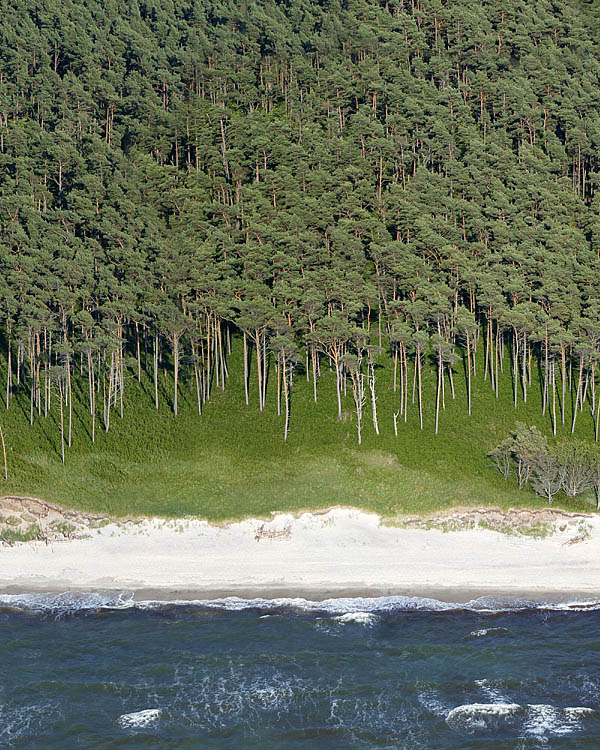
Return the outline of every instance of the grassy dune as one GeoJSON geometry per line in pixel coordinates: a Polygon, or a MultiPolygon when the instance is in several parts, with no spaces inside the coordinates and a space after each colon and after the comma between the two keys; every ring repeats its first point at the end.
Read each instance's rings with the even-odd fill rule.
{"type": "MultiPolygon", "coordinates": [[[[352,505],[388,516],[399,514],[426,514],[452,506],[495,505],[502,507],[544,507],[546,503],[527,489],[518,491],[514,478],[505,483],[485,456],[519,420],[550,432],[550,420],[541,416],[539,384],[532,383],[527,404],[513,410],[511,374],[505,367],[500,396],[496,399],[480,365],[474,387],[472,418],[467,416],[462,364],[456,365],[456,401],[446,387],[446,408],[440,419],[440,434],[434,436],[435,370],[428,368],[424,382],[424,430],[419,431],[417,407],[409,402],[408,422],[399,421],[398,437],[394,436],[392,415],[400,396],[391,389],[392,365],[388,357],[381,355],[377,372],[378,411],[381,435],[375,436],[368,403],[365,409],[363,444],[357,445],[351,393],[345,397],[346,421],[337,422],[333,379],[324,362],[317,405],[312,401],[312,388],[301,371],[296,375],[292,400],[291,433],[287,443],[282,442],[283,418],[276,415],[274,367],[265,412],[259,413],[255,381],[251,383],[251,406],[244,405],[239,341],[235,341],[230,366],[231,377],[225,391],[216,388],[202,415],[198,417],[193,383],[181,383],[179,417],[171,413],[172,380],[170,374],[161,375],[161,408],[154,410],[151,381],[145,377],[140,388],[132,371],[127,379],[125,415],[122,421],[115,411],[107,434],[98,420],[96,446],[91,445],[85,383],[74,405],[73,447],[67,450],[65,466],[60,461],[60,438],[55,396],[52,414],[46,419],[36,416],[33,428],[29,424],[29,396],[26,388],[14,399],[8,412],[0,412],[8,446],[9,482],[1,482],[3,493],[34,495],[75,508],[118,515],[201,516],[214,521],[278,512],[321,508],[337,504],[352,505]]],[[[591,497],[569,501],[559,496],[554,505],[571,509],[591,509],[591,497]]],[[[577,435],[594,438],[591,417],[579,414],[577,435]]],[[[568,403],[565,435],[569,432],[571,407],[568,403]]]]}

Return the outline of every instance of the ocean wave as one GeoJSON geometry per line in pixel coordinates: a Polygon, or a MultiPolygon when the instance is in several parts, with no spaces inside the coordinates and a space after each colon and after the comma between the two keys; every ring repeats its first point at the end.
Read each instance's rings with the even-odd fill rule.
{"type": "Polygon", "coordinates": [[[150,727],[155,724],[160,719],[162,712],[161,708],[156,709],[146,709],[122,715],[118,718],[118,724],[125,729],[138,729],[150,727]]]}
{"type": "Polygon", "coordinates": [[[44,727],[50,720],[58,717],[60,712],[55,702],[51,701],[45,703],[21,706],[11,706],[0,704],[0,748],[10,748],[14,742],[21,741],[26,737],[34,737],[41,736],[44,727]]]}
{"type": "Polygon", "coordinates": [[[123,591],[113,594],[106,594],[94,592],[68,592],[53,594],[34,593],[30,594],[0,594],[0,612],[18,612],[60,615],[81,612],[91,612],[103,609],[127,609],[137,606],[132,592],[123,591]]]}
{"type": "MultiPolygon", "coordinates": [[[[334,598],[318,601],[301,598],[259,598],[247,599],[234,596],[214,599],[180,600],[135,600],[133,591],[106,593],[67,592],[58,594],[0,594],[0,612],[20,612],[49,614],[57,616],[106,610],[117,610],[134,609],[147,611],[186,608],[231,611],[259,610],[263,613],[279,613],[294,612],[342,617],[349,615],[345,622],[355,622],[372,623],[371,617],[384,613],[422,611],[442,612],[447,611],[471,611],[483,614],[507,611],[536,610],[567,611],[600,610],[600,599],[585,599],[567,602],[535,601],[484,596],[465,603],[445,602],[431,598],[398,596],[334,598]]],[[[473,637],[487,635],[500,629],[492,628],[470,632],[473,637]]]]}
{"type": "Polygon", "coordinates": [[[450,710],[446,717],[446,722],[451,728],[468,732],[481,731],[497,728],[499,720],[514,719],[522,710],[523,706],[513,703],[494,703],[490,704],[480,703],[460,705],[450,710]]]}
{"type": "Polygon", "coordinates": [[[491,634],[509,633],[509,629],[502,627],[494,627],[490,628],[484,628],[469,632],[469,637],[484,637],[491,634]]]}
{"type": "Polygon", "coordinates": [[[446,723],[454,730],[471,734],[495,732],[510,730],[517,731],[527,737],[545,738],[551,736],[562,736],[574,733],[583,729],[584,719],[598,719],[598,712],[588,707],[558,707],[547,704],[523,704],[499,702],[496,703],[476,703],[461,705],[450,710],[446,716],[446,723]]]}
{"type": "Polygon", "coordinates": [[[227,672],[216,675],[205,674],[200,677],[193,666],[182,667],[177,670],[175,682],[175,694],[169,706],[170,717],[176,716],[178,722],[204,729],[224,729],[243,723],[247,731],[252,732],[263,723],[266,714],[276,721],[288,716],[291,711],[298,710],[308,701],[313,704],[318,701],[320,696],[319,687],[311,681],[288,675],[276,668],[258,671],[232,664],[227,672]]]}
{"type": "Polygon", "coordinates": [[[509,703],[509,701],[504,694],[504,686],[503,682],[499,680],[480,679],[475,681],[475,685],[480,689],[487,700],[491,703],[509,703]]]}
{"type": "Polygon", "coordinates": [[[365,612],[362,611],[358,612],[348,612],[342,615],[339,615],[333,619],[342,624],[348,623],[363,624],[361,625],[372,626],[379,621],[379,617],[371,612],[365,612]]]}

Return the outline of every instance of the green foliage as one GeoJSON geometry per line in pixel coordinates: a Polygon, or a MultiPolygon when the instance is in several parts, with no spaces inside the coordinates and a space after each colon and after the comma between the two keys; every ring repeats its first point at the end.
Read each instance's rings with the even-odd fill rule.
{"type": "Polygon", "coordinates": [[[511,451],[517,465],[517,471],[519,490],[529,481],[533,469],[540,456],[544,455],[548,452],[547,440],[534,425],[528,428],[522,423],[518,422],[515,430],[512,434],[512,440],[511,451]]]}
{"type": "Polygon", "coordinates": [[[43,539],[43,535],[40,528],[37,524],[31,524],[25,529],[4,529],[0,531],[0,545],[5,544],[11,545],[18,542],[25,542],[43,539]]]}
{"type": "Polygon", "coordinates": [[[545,436],[534,426],[528,427],[522,423],[517,423],[516,429],[498,446],[488,453],[505,480],[509,477],[511,462],[516,464],[519,490],[529,482],[533,490],[538,494],[547,498],[550,504],[558,491],[563,491],[567,497],[573,498],[593,488],[596,494],[597,506],[600,486],[600,450],[597,446],[573,437],[564,438],[550,446],[545,436]]]}
{"type": "MultiPolygon", "coordinates": [[[[94,446],[90,439],[90,420],[85,387],[77,390],[74,405],[75,441],[61,464],[58,403],[54,399],[48,419],[36,417],[30,428],[28,392],[24,389],[4,417],[9,459],[9,483],[2,482],[7,494],[38,496],[84,510],[126,517],[146,515],[177,517],[196,515],[215,521],[252,516],[266,517],[273,511],[293,512],[336,505],[360,507],[388,517],[407,514],[426,515],[455,506],[543,507],[543,499],[490,471],[483,446],[491,447],[514,423],[515,414],[507,381],[499,399],[488,388],[476,388],[471,419],[466,416],[466,388],[463,380],[456,380],[456,400],[449,399],[441,415],[439,434],[435,435],[431,396],[435,391],[435,371],[424,371],[425,410],[423,431],[419,431],[418,410],[409,397],[408,421],[399,421],[397,438],[394,434],[392,417],[400,396],[392,390],[393,362],[385,354],[378,357],[380,435],[376,436],[371,420],[365,418],[362,445],[358,449],[351,391],[341,398],[349,419],[338,423],[334,374],[323,368],[318,404],[313,401],[312,386],[303,375],[294,379],[292,426],[287,443],[282,442],[283,415],[277,416],[275,390],[271,387],[263,413],[258,412],[258,394],[252,386],[249,405],[245,406],[241,341],[235,338],[229,363],[230,377],[226,390],[217,389],[199,417],[193,377],[182,386],[180,414],[175,418],[165,397],[172,391],[172,375],[160,373],[160,407],[157,412],[150,397],[153,381],[143,372],[141,387],[127,387],[123,421],[117,414],[108,432],[99,429],[94,446]]],[[[540,429],[549,430],[549,420],[540,420],[539,388],[531,391],[539,395],[518,410],[529,423],[537,419],[540,429]]],[[[571,510],[585,510],[588,503],[563,497],[554,502],[571,510]]],[[[580,430],[589,429],[582,419],[580,430]]]]}
{"type": "Polygon", "coordinates": [[[556,458],[560,468],[561,485],[567,496],[574,497],[593,487],[594,466],[600,459],[600,455],[595,448],[580,440],[570,440],[559,443],[555,450],[556,458]]]}
{"type": "MultiPolygon", "coordinates": [[[[196,513],[217,518],[284,507],[345,502],[388,510],[474,500],[475,496],[521,497],[487,477],[484,452],[493,446],[492,425],[506,433],[518,418],[541,429],[513,436],[519,486],[533,478],[550,499],[554,484],[552,463],[533,460],[544,454],[542,433],[600,438],[600,325],[600,246],[598,149],[600,141],[600,23],[591,3],[452,0],[446,3],[384,3],[368,0],[331,6],[305,0],[159,3],[53,0],[7,1],[0,19],[0,343],[10,485],[57,499],[122,512],[196,513]],[[398,475],[392,468],[361,467],[360,456],[398,455],[410,500],[396,498],[398,475]],[[359,430],[351,412],[365,418],[359,430]]],[[[506,477],[510,466],[506,444],[494,457],[506,477]]]]}

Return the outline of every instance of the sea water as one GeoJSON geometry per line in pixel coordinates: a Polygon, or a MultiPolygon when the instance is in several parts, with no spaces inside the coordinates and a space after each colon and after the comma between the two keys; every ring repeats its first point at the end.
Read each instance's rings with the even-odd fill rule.
{"type": "Polygon", "coordinates": [[[463,606],[401,597],[325,601],[232,599],[188,603],[134,602],[128,596],[73,595],[0,596],[0,747],[51,750],[77,748],[281,748],[286,750],[372,748],[417,749],[600,748],[600,603],[588,602],[554,605],[480,599],[463,606]]]}

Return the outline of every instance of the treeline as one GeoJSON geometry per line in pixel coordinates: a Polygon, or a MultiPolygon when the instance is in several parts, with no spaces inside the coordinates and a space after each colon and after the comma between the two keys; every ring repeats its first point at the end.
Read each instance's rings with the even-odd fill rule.
{"type": "Polygon", "coordinates": [[[423,367],[435,367],[434,426],[463,368],[470,414],[475,377],[498,395],[501,377],[511,380],[515,408],[528,398],[536,368],[542,374],[542,409],[554,430],[590,409],[599,439],[600,401],[596,372],[600,351],[600,234],[598,172],[600,134],[600,20],[591,3],[538,0],[534,3],[420,0],[329,2],[143,2],[139,0],[20,2],[8,0],[0,20],[0,323],[6,368],[5,401],[7,409],[17,388],[28,392],[30,421],[48,414],[58,394],[63,451],[72,441],[72,381],[87,382],[92,441],[98,424],[108,431],[113,411],[124,412],[125,371],[148,369],[158,409],[160,368],[173,371],[172,409],[177,414],[182,373],[195,390],[199,413],[214,387],[225,387],[232,334],[243,339],[245,401],[254,388],[262,411],[270,382],[288,434],[292,380],[300,368],[312,379],[315,402],[322,367],[334,371],[339,418],[344,394],[353,394],[359,443],[365,406],[378,432],[375,354],[387,349],[393,360],[393,387],[398,393],[394,427],[414,408],[423,427],[423,367]]]}

